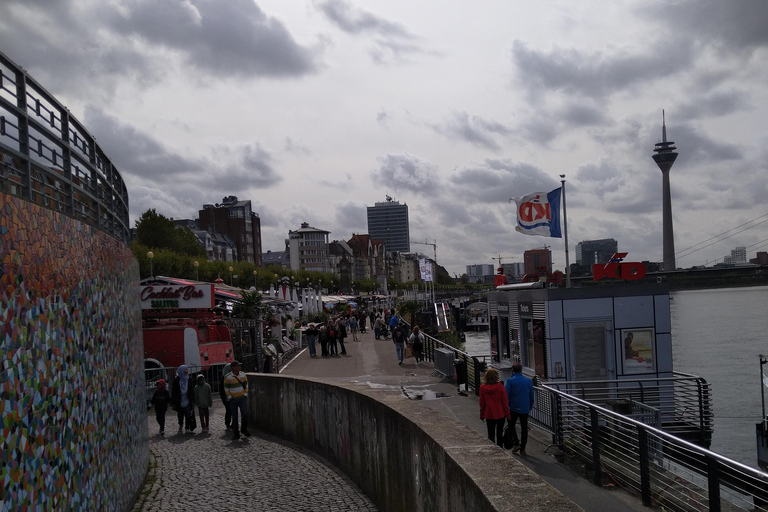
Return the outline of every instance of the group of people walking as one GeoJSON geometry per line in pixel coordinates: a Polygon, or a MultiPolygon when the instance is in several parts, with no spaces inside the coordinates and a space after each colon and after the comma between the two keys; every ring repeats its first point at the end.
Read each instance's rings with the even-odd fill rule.
{"type": "MultiPolygon", "coordinates": [[[[165,417],[169,406],[177,413],[178,433],[193,434],[197,426],[195,407],[197,407],[202,433],[209,432],[209,411],[213,404],[211,388],[202,373],[196,374],[194,386],[191,381],[189,368],[184,364],[177,368],[169,393],[165,379],[158,379],[151,402],[154,407],[160,435],[165,435],[165,417]]],[[[248,380],[240,371],[242,364],[236,360],[224,366],[220,382],[220,396],[225,409],[225,427],[233,432],[233,439],[239,439],[241,435],[250,436],[247,426],[248,412],[247,402],[248,380]]]]}
{"type": "Polygon", "coordinates": [[[511,450],[525,456],[528,437],[528,416],[534,403],[534,393],[532,380],[522,375],[522,365],[517,361],[513,366],[513,374],[504,384],[500,383],[498,370],[491,368],[484,373],[484,383],[480,387],[479,399],[480,409],[480,419],[486,422],[489,439],[500,446],[504,446],[504,425],[508,421],[511,450]],[[519,419],[521,434],[517,435],[516,424],[519,419]]]}
{"type": "Polygon", "coordinates": [[[309,323],[304,333],[307,338],[310,355],[310,357],[317,357],[317,351],[316,344],[319,342],[321,350],[321,356],[326,357],[343,355],[347,355],[345,341],[351,332],[353,341],[359,341],[358,335],[359,325],[357,318],[354,316],[339,316],[330,319],[325,323],[309,323]]]}

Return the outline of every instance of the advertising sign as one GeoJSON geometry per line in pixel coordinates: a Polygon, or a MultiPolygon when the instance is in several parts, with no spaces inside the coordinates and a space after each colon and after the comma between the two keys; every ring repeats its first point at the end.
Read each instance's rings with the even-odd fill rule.
{"type": "Polygon", "coordinates": [[[624,374],[636,374],[654,372],[654,330],[650,328],[644,328],[642,329],[626,329],[621,331],[623,354],[623,358],[624,374]]]}
{"type": "Polygon", "coordinates": [[[143,309],[212,309],[214,306],[214,284],[196,284],[194,285],[149,285],[140,287],[140,298],[143,309]]]}

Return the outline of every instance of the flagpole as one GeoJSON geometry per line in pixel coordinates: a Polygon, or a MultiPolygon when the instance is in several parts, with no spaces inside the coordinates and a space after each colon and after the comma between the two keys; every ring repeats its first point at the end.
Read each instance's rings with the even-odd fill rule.
{"type": "Polygon", "coordinates": [[[562,201],[563,203],[563,217],[564,237],[565,251],[566,273],[566,288],[571,288],[570,275],[569,253],[568,244],[567,221],[566,199],[565,182],[565,174],[561,174],[562,201]]]}

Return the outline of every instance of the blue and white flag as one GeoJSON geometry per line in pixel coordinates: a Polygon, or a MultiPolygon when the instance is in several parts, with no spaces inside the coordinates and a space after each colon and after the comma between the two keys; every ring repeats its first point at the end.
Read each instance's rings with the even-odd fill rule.
{"type": "Polygon", "coordinates": [[[424,258],[419,259],[420,276],[422,281],[429,282],[433,281],[432,263],[424,258]]]}
{"type": "Polygon", "coordinates": [[[549,192],[536,192],[520,197],[510,198],[517,203],[517,222],[516,231],[528,235],[535,235],[549,237],[561,238],[560,213],[561,187],[549,192]]]}

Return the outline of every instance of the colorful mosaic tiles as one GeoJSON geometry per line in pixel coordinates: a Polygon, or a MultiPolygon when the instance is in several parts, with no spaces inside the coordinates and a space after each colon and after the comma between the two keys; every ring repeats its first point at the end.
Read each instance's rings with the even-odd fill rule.
{"type": "Polygon", "coordinates": [[[92,227],[34,204],[0,193],[0,511],[122,510],[140,486],[148,464],[147,426],[144,393],[140,305],[135,291],[139,285],[138,265],[127,246],[92,227]]]}

